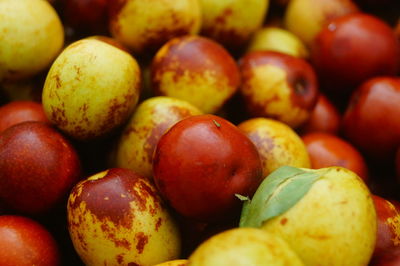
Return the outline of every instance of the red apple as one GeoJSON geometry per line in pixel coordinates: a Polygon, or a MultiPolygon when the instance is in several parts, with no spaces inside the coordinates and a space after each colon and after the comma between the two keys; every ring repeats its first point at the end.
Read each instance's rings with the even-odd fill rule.
{"type": "Polygon", "coordinates": [[[336,107],[324,94],[320,94],[317,102],[311,114],[309,119],[299,129],[300,134],[304,134],[314,132],[322,132],[334,134],[338,134],[340,126],[341,115],[336,107]]]}
{"type": "Polygon", "coordinates": [[[396,150],[400,143],[400,83],[400,78],[394,77],[376,77],[363,83],[353,94],[343,117],[342,124],[344,135],[362,152],[378,161],[393,161],[396,150]]]}
{"type": "Polygon", "coordinates": [[[37,222],[27,217],[12,215],[2,215],[0,218],[0,265],[8,265],[29,266],[33,265],[40,266],[53,266],[60,265],[60,259],[58,246],[54,239],[47,229],[37,222]]]}
{"type": "Polygon", "coordinates": [[[395,74],[398,68],[399,45],[391,27],[382,20],[376,17],[363,13],[355,13],[342,16],[334,19],[319,32],[313,44],[311,54],[311,60],[317,71],[324,86],[339,93],[345,93],[351,90],[367,79],[379,75],[391,75],[395,74]]]}
{"type": "Polygon", "coordinates": [[[396,249],[386,253],[379,257],[373,257],[370,262],[369,265],[370,266],[396,266],[400,265],[400,249],[396,249]]]}
{"type": "Polygon", "coordinates": [[[308,120],[314,108],[318,98],[318,86],[316,77],[313,69],[309,63],[303,59],[277,52],[267,51],[255,51],[247,54],[240,59],[240,69],[242,76],[242,83],[240,92],[244,99],[247,108],[250,114],[254,117],[259,116],[272,118],[285,123],[294,128],[299,127],[308,120]]]}
{"type": "Polygon", "coordinates": [[[36,121],[49,122],[44,112],[43,108],[41,104],[33,101],[13,101],[0,107],[0,133],[9,127],[22,122],[29,121],[36,121]]]}
{"type": "Polygon", "coordinates": [[[397,249],[400,249],[400,214],[394,205],[390,201],[386,199],[376,195],[372,195],[374,202],[377,214],[377,223],[378,227],[377,234],[377,239],[373,257],[380,257],[397,249]]]}
{"type": "Polygon", "coordinates": [[[252,196],[262,180],[262,167],[260,157],[254,144],[235,126],[228,121],[220,117],[208,114],[193,116],[182,120],[170,128],[160,139],[156,147],[153,159],[153,172],[155,182],[160,192],[177,212],[186,217],[201,221],[214,221],[226,218],[240,210],[241,202],[234,195],[252,196]]]}
{"type": "Polygon", "coordinates": [[[8,208],[24,213],[35,214],[47,211],[53,207],[65,197],[71,187],[77,182],[80,175],[80,163],[77,154],[66,138],[48,124],[41,122],[34,122],[30,121],[17,124],[7,129],[0,134],[0,199],[5,203],[8,208]]]}
{"type": "Polygon", "coordinates": [[[302,138],[305,144],[309,154],[312,168],[316,169],[334,166],[341,166],[353,171],[367,183],[368,178],[368,170],[367,165],[361,153],[354,147],[350,143],[339,137],[328,133],[318,132],[304,134],[302,138]]]}

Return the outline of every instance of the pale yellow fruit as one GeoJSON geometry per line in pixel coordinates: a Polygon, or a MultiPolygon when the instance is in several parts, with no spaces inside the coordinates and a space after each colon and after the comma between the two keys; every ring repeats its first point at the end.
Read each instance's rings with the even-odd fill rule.
{"type": "Polygon", "coordinates": [[[27,78],[35,75],[49,67],[62,48],[64,41],[64,32],[60,19],[52,6],[46,0],[0,0],[0,79],[11,80],[27,78]]]}
{"type": "Polygon", "coordinates": [[[104,135],[120,125],[128,119],[137,104],[140,90],[140,70],[136,61],[131,55],[119,49],[104,42],[92,39],[84,39],[71,44],[62,52],[52,65],[45,82],[42,97],[44,110],[49,119],[59,128],[72,137],[79,139],[90,139],[104,135]]]}
{"type": "Polygon", "coordinates": [[[316,170],[302,169],[306,171],[321,173],[322,177],[315,182],[305,196],[286,212],[264,223],[262,229],[284,239],[300,257],[305,265],[344,265],[355,266],[368,264],[374,249],[377,229],[375,208],[370,192],[363,181],[354,173],[347,169],[339,167],[331,167],[316,170]]]}
{"type": "Polygon", "coordinates": [[[186,266],[188,261],[189,260],[183,259],[179,260],[177,260],[167,261],[163,263],[155,265],[156,266],[186,266]]]}
{"type": "Polygon", "coordinates": [[[127,169],[113,168],[94,175],[76,185],[70,194],[67,207],[68,217],[68,227],[72,242],[76,251],[84,263],[89,266],[108,265],[153,265],[170,260],[178,259],[180,254],[180,239],[178,227],[159,196],[156,189],[146,178],[142,177],[127,169]]]}
{"type": "Polygon", "coordinates": [[[248,46],[247,51],[258,51],[263,50],[280,52],[301,58],[308,58],[309,54],[308,50],[303,43],[297,36],[290,32],[284,29],[276,27],[268,26],[270,27],[265,27],[256,31],[252,37],[248,46]]]}
{"type": "Polygon", "coordinates": [[[132,169],[139,174],[149,178],[152,178],[152,159],[154,150],[161,136],[173,125],[180,120],[193,115],[203,114],[199,109],[186,101],[170,97],[162,96],[158,96],[147,99],[138,105],[130,120],[126,126],[119,140],[116,153],[116,166],[132,169]]]}
{"type": "Polygon", "coordinates": [[[269,0],[200,0],[203,15],[202,28],[202,34],[216,40],[216,41],[229,48],[237,48],[246,43],[254,32],[262,26],[266,14],[269,6],[269,0]]]}
{"type": "Polygon", "coordinates": [[[238,127],[255,145],[260,155],[263,167],[263,176],[266,177],[272,172],[282,166],[290,166],[304,168],[311,168],[310,159],[305,144],[295,131],[287,125],[279,121],[266,118],[253,118],[239,123],[238,127]]]}
{"type": "Polygon", "coordinates": [[[357,6],[350,0],[291,0],[289,2],[284,15],[284,23],[286,28],[291,32],[298,36],[306,45],[310,46],[316,36],[322,28],[325,25],[332,19],[339,16],[358,11],[357,6]]]}
{"type": "Polygon", "coordinates": [[[154,52],[171,38],[188,34],[196,34],[200,30],[201,20],[201,9],[198,0],[154,0],[150,1],[136,0],[125,0],[112,17],[110,18],[110,29],[112,36],[136,53],[154,52]]]}
{"type": "Polygon", "coordinates": [[[279,266],[283,265],[292,266],[299,266],[303,264],[299,258],[286,242],[274,235],[266,232],[260,229],[252,228],[235,228],[223,232],[213,236],[201,244],[190,256],[188,260],[188,266],[233,266],[257,266],[262,265],[279,266]]]}

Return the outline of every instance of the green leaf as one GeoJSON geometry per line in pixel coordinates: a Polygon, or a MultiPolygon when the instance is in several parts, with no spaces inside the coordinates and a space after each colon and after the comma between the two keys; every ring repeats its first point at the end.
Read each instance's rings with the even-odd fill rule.
{"type": "Polygon", "coordinates": [[[272,173],[260,184],[251,201],[246,201],[243,205],[239,227],[261,227],[265,221],[284,213],[297,203],[309,190],[315,181],[319,179],[325,173],[317,172],[309,172],[296,167],[284,166],[279,168],[272,173]]]}

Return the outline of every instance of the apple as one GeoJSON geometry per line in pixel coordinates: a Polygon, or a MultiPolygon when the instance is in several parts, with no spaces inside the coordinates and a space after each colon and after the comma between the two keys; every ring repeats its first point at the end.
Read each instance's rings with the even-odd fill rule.
{"type": "Polygon", "coordinates": [[[363,156],[352,144],[338,136],[322,132],[312,132],[302,136],[302,140],[303,140],[311,160],[311,168],[316,169],[334,166],[339,166],[347,168],[357,174],[364,182],[368,183],[368,169],[367,164],[363,156]]]}
{"type": "Polygon", "coordinates": [[[383,256],[388,253],[392,252],[396,250],[400,250],[400,214],[397,208],[388,200],[377,195],[372,195],[377,214],[377,223],[378,227],[377,232],[377,239],[373,256],[376,258],[383,256]]]}
{"type": "Polygon", "coordinates": [[[310,168],[311,166],[310,158],[305,145],[297,133],[287,125],[279,121],[266,118],[252,118],[242,122],[237,126],[255,145],[260,155],[263,167],[263,177],[267,176],[280,167],[286,165],[297,167],[310,168]]]}
{"type": "Polygon", "coordinates": [[[112,36],[118,40],[124,45],[130,49],[137,55],[147,56],[152,55],[165,43],[172,38],[188,34],[198,34],[201,24],[201,10],[199,0],[177,0],[173,1],[165,0],[148,1],[136,0],[125,0],[123,1],[110,1],[109,14],[110,14],[109,23],[109,28],[112,36]]]}
{"type": "Polygon", "coordinates": [[[395,249],[395,250],[388,252],[381,256],[376,258],[377,257],[373,257],[369,264],[369,266],[398,266],[400,262],[400,249],[395,249]]]}
{"type": "Polygon", "coordinates": [[[298,130],[301,135],[313,132],[323,132],[337,135],[339,133],[341,120],[341,114],[338,109],[325,94],[320,93],[316,104],[309,118],[298,130]]]}
{"type": "Polygon", "coordinates": [[[186,266],[188,262],[188,260],[186,259],[178,259],[177,260],[173,260],[167,261],[153,266],[186,266]]]}
{"type": "Polygon", "coordinates": [[[154,153],[153,162],[153,177],[156,185],[161,194],[178,213],[185,217],[206,222],[229,219],[240,210],[240,201],[235,197],[235,193],[251,196],[262,180],[262,166],[259,154],[253,143],[235,126],[223,118],[209,114],[188,117],[174,124],[159,140],[154,153]]]}
{"type": "Polygon", "coordinates": [[[213,265],[225,266],[238,265],[284,265],[301,266],[305,265],[289,245],[280,237],[256,228],[236,228],[219,233],[213,236],[198,246],[196,250],[188,257],[188,265],[194,266],[213,265]]]}
{"type": "Polygon", "coordinates": [[[308,58],[309,54],[308,49],[298,37],[289,31],[275,26],[266,26],[256,31],[251,38],[247,47],[247,52],[254,51],[274,51],[288,54],[296,57],[303,58],[308,58]]]}
{"type": "Polygon", "coordinates": [[[203,114],[200,110],[186,101],[164,96],[152,97],[142,102],[138,105],[119,138],[116,150],[116,159],[115,166],[130,169],[143,176],[152,179],[152,161],[154,150],[161,136],[173,125],[177,122],[189,116],[203,114]]]}
{"type": "Polygon", "coordinates": [[[0,200],[3,201],[8,208],[22,213],[31,214],[37,214],[46,212],[62,201],[73,185],[77,182],[80,177],[80,162],[77,154],[72,146],[67,139],[47,123],[35,121],[28,121],[13,126],[7,129],[0,134],[0,200]]]}
{"type": "Polygon", "coordinates": [[[308,120],[317,101],[319,93],[316,75],[311,65],[303,59],[277,52],[267,51],[256,51],[245,54],[240,60],[240,71],[242,75],[242,83],[240,89],[240,93],[244,99],[246,107],[251,116],[256,117],[267,117],[275,119],[285,123],[294,128],[299,127],[308,120]]]}
{"type": "Polygon", "coordinates": [[[50,121],[67,134],[76,139],[85,140],[103,137],[124,123],[132,113],[139,99],[141,78],[140,69],[135,59],[129,54],[120,49],[101,41],[93,39],[82,39],[71,44],[59,55],[49,70],[43,89],[42,101],[45,112],[50,121]]]}
{"type": "Polygon", "coordinates": [[[311,46],[315,37],[330,20],[346,14],[355,13],[359,11],[358,7],[350,0],[291,0],[286,7],[283,17],[285,27],[291,32],[298,36],[307,46],[311,46]]]}
{"type": "Polygon", "coordinates": [[[158,51],[153,59],[151,69],[151,80],[152,88],[155,94],[172,97],[185,100],[197,107],[205,113],[214,113],[221,109],[225,102],[232,97],[237,90],[240,83],[240,74],[236,63],[231,55],[218,43],[210,39],[199,36],[183,36],[169,41],[158,51]]]}
{"type": "Polygon", "coordinates": [[[30,265],[45,266],[57,266],[61,264],[60,255],[60,251],[58,245],[49,231],[44,226],[32,219],[27,217],[16,215],[0,215],[0,265],[15,265],[26,266],[30,265]]]}
{"type": "Polygon", "coordinates": [[[250,39],[252,34],[261,27],[268,11],[269,4],[269,0],[221,0],[217,1],[211,0],[200,0],[202,15],[202,20],[201,35],[206,36],[216,41],[231,51],[238,51],[245,46],[250,39]]]}
{"type": "Polygon", "coordinates": [[[327,90],[346,95],[366,80],[375,76],[384,75],[393,75],[397,73],[399,65],[400,46],[391,27],[382,20],[366,13],[356,13],[342,16],[334,19],[320,31],[316,37],[311,49],[311,60],[318,74],[322,84],[327,90]]]}
{"type": "Polygon", "coordinates": [[[93,175],[75,185],[69,196],[67,207],[68,219],[68,229],[75,249],[83,261],[87,265],[154,265],[162,262],[179,258],[181,245],[178,227],[166,206],[161,199],[154,185],[147,179],[128,169],[118,168],[112,168],[93,175]]]}
{"type": "Polygon", "coordinates": [[[2,0],[0,3],[0,15],[2,23],[0,23],[0,51],[2,51],[0,57],[0,80],[14,80],[28,78],[40,73],[49,67],[62,48],[64,40],[64,33],[62,24],[57,13],[51,5],[47,1],[41,0],[2,0]]]}
{"type": "Polygon", "coordinates": [[[400,122],[398,118],[400,115],[400,109],[398,104],[400,100],[400,78],[387,76],[388,77],[377,77],[367,80],[360,86],[354,92],[348,104],[342,120],[342,128],[344,136],[363,153],[377,162],[390,161],[394,160],[396,150],[400,143],[400,122]]]}
{"type": "Polygon", "coordinates": [[[256,227],[284,239],[306,265],[331,265],[367,265],[374,251],[377,232],[377,217],[370,191],[360,177],[350,170],[340,167],[332,167],[317,169],[297,168],[285,166],[278,169],[269,176],[265,178],[251,199],[241,197],[245,200],[240,221],[240,227],[256,227]]]}
{"type": "Polygon", "coordinates": [[[32,101],[12,101],[0,107],[0,134],[6,129],[16,124],[27,121],[36,121],[49,122],[45,114],[41,103],[36,102],[32,101]]]}

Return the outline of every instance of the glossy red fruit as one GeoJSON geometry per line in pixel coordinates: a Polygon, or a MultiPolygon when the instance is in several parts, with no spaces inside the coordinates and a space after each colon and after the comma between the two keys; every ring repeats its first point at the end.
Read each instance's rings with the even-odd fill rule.
{"type": "Polygon", "coordinates": [[[317,102],[312,112],[311,113],[310,117],[305,124],[303,124],[299,130],[300,134],[305,134],[313,132],[323,132],[333,134],[338,134],[340,127],[341,115],[335,105],[323,94],[319,94],[317,102]]]}
{"type": "Polygon", "coordinates": [[[52,236],[47,229],[37,222],[27,217],[10,215],[0,216],[0,265],[8,265],[29,266],[33,265],[40,266],[53,266],[60,265],[59,249],[57,244],[52,236]]]}
{"type": "Polygon", "coordinates": [[[351,143],[368,156],[379,161],[393,161],[396,150],[400,143],[400,78],[392,77],[378,77],[366,81],[355,91],[350,100],[342,120],[342,127],[344,135],[348,138],[351,143]]]}
{"type": "Polygon", "coordinates": [[[235,126],[223,118],[213,115],[200,115],[187,118],[177,123],[161,137],[156,148],[153,161],[154,179],[158,189],[176,211],[185,217],[201,221],[214,221],[226,218],[240,210],[241,202],[235,195],[236,193],[245,196],[252,196],[262,180],[262,167],[260,158],[257,150],[253,143],[235,126]]]}
{"type": "Polygon", "coordinates": [[[305,144],[310,157],[312,169],[316,169],[334,166],[341,166],[353,171],[366,182],[368,181],[368,170],[367,165],[361,153],[354,147],[350,143],[339,137],[331,134],[319,132],[305,134],[302,138],[305,144]]]}
{"type": "Polygon", "coordinates": [[[0,199],[9,208],[24,213],[35,214],[47,211],[56,205],[59,201],[65,197],[71,187],[77,182],[80,175],[80,163],[77,154],[66,138],[48,124],[41,122],[25,122],[12,126],[0,134],[0,199]]]}
{"type": "Polygon", "coordinates": [[[394,205],[390,201],[386,199],[376,195],[372,195],[374,202],[377,214],[377,223],[378,227],[376,244],[373,256],[376,257],[384,256],[386,252],[387,253],[392,252],[396,249],[400,249],[400,214],[394,205]]]}
{"type": "Polygon", "coordinates": [[[399,45],[397,40],[391,27],[382,20],[376,17],[363,13],[355,13],[346,15],[333,19],[328,25],[324,27],[316,37],[312,47],[311,60],[317,71],[324,86],[341,93],[347,92],[367,79],[380,75],[394,75],[399,67],[399,45]]]}
{"type": "Polygon", "coordinates": [[[30,101],[13,101],[0,107],[0,133],[9,127],[22,122],[29,121],[36,121],[49,122],[45,114],[41,103],[30,101]]]}

